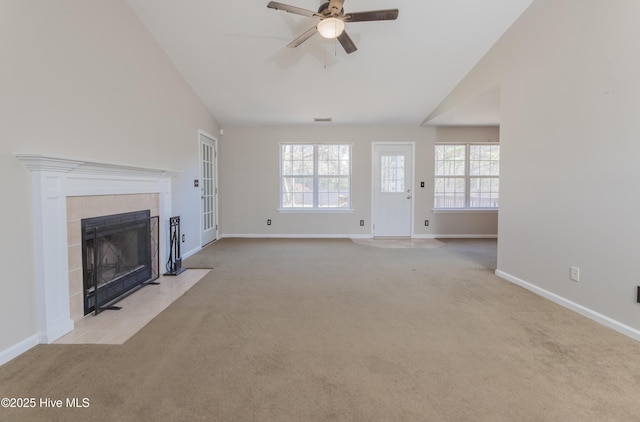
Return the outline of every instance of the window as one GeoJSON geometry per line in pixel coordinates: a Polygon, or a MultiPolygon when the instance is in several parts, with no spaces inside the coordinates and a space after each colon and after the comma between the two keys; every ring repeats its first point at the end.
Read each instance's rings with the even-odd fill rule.
{"type": "Polygon", "coordinates": [[[435,148],[435,164],[434,209],[497,209],[499,201],[499,166],[500,146],[493,144],[437,144],[435,148]]]}
{"type": "Polygon", "coordinates": [[[351,146],[347,144],[280,144],[280,208],[285,209],[320,210],[351,209],[350,185],[351,161],[351,146]]]}
{"type": "Polygon", "coordinates": [[[381,193],[393,193],[404,192],[405,186],[404,180],[405,172],[405,154],[393,154],[391,155],[385,154],[381,156],[381,193]]]}

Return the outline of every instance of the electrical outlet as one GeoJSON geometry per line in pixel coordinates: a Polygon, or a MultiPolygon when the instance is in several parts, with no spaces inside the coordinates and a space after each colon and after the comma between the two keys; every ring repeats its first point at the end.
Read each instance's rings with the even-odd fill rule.
{"type": "Polygon", "coordinates": [[[184,243],[186,239],[185,234],[182,234],[181,239],[183,243],[184,243]]]}
{"type": "Polygon", "coordinates": [[[364,220],[360,220],[360,226],[364,226],[364,220]]]}
{"type": "Polygon", "coordinates": [[[271,225],[271,219],[267,219],[267,225],[271,225]]]}
{"type": "Polygon", "coordinates": [[[570,276],[571,280],[576,281],[580,281],[580,268],[573,266],[571,267],[570,268],[570,276]]]}

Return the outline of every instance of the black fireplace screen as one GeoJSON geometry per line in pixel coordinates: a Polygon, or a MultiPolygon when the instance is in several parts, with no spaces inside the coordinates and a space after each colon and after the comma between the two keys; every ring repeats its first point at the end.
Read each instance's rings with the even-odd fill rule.
{"type": "Polygon", "coordinates": [[[158,217],[150,217],[150,210],[133,212],[92,218],[82,220],[83,245],[84,313],[86,315],[93,311],[96,315],[104,309],[114,308],[114,304],[134,291],[159,278],[159,230],[158,217]]]}

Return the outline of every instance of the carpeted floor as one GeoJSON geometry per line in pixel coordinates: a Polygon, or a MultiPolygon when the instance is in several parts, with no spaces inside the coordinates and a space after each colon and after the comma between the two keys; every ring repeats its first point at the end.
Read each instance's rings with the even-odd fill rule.
{"type": "Polygon", "coordinates": [[[0,368],[0,397],[65,399],[88,398],[88,408],[0,409],[0,421],[539,421],[640,421],[640,344],[494,276],[496,241],[487,240],[446,240],[440,248],[385,249],[359,245],[347,240],[222,239],[184,262],[186,266],[214,268],[209,274],[123,345],[39,345],[0,368]]]}
{"type": "Polygon", "coordinates": [[[436,239],[422,239],[400,238],[369,238],[365,239],[352,239],[353,242],[360,245],[383,248],[395,248],[399,249],[408,248],[437,248],[443,246],[443,242],[436,239]]]}

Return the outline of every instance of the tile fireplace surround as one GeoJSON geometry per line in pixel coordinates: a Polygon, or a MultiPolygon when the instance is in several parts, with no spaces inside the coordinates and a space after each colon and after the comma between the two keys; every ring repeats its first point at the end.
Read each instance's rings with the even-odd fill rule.
{"type": "Polygon", "coordinates": [[[36,293],[38,341],[47,345],[74,329],[74,321],[82,317],[82,311],[78,309],[77,293],[78,275],[78,255],[74,252],[78,246],[76,240],[80,236],[79,218],[125,212],[140,208],[150,209],[153,215],[158,215],[160,223],[160,260],[167,256],[168,221],[171,214],[171,179],[178,174],[174,171],[122,165],[39,154],[14,154],[32,173],[32,185],[35,243],[36,293]],[[75,235],[76,225],[79,231],[75,235]]]}
{"type": "Polygon", "coordinates": [[[69,295],[71,315],[71,319],[75,322],[84,317],[84,296],[82,250],[82,234],[81,223],[82,219],[143,210],[149,210],[151,217],[158,216],[159,194],[154,193],[140,194],[86,196],[68,196],[66,205],[69,272],[69,295]]]}

